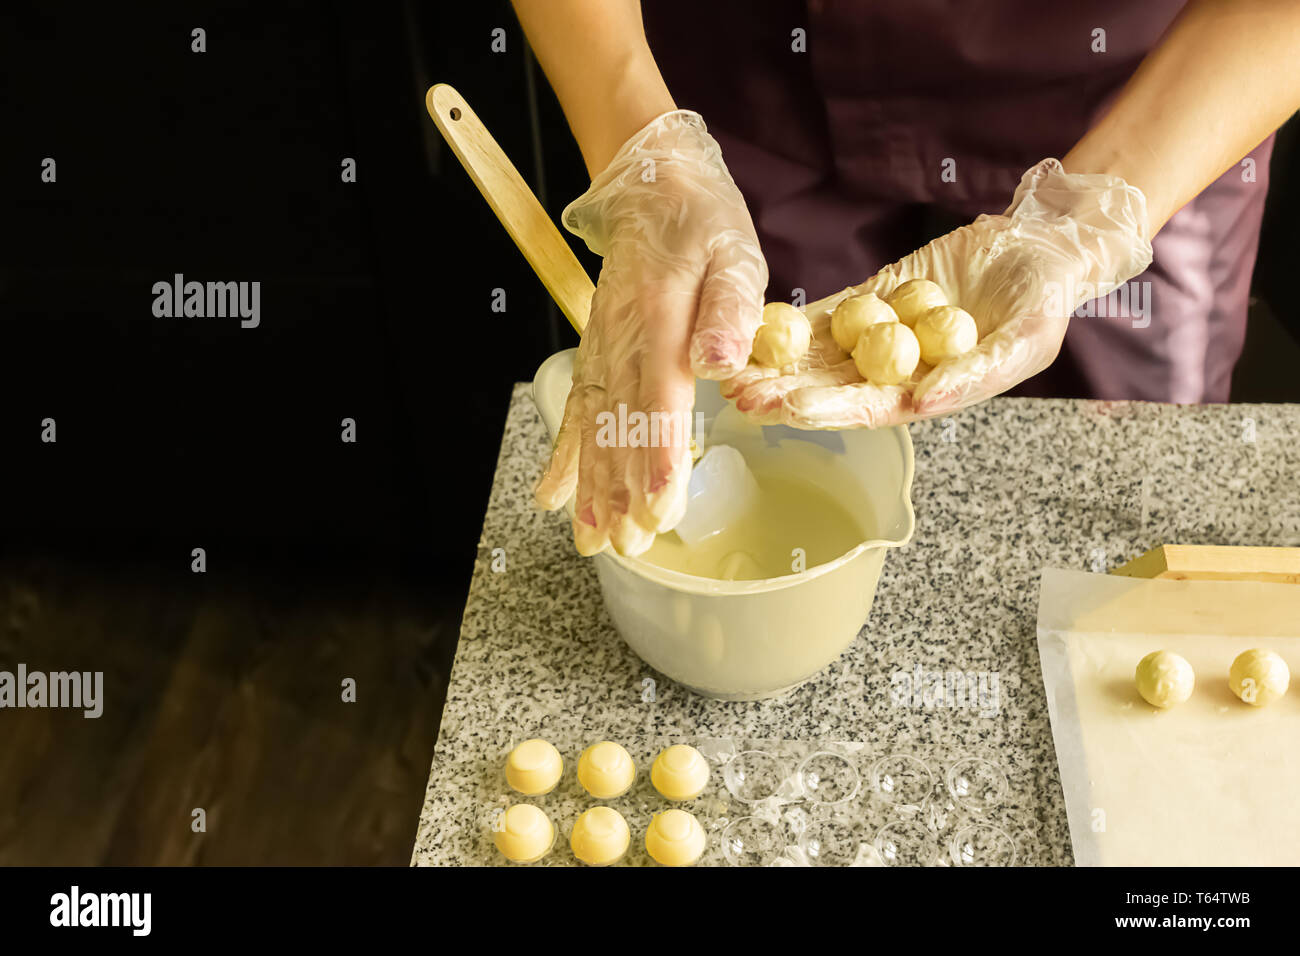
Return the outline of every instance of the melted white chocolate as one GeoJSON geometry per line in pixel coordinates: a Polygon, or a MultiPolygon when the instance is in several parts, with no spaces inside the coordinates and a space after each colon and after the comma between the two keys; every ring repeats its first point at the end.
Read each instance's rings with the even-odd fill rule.
{"type": "Polygon", "coordinates": [[[640,559],[650,564],[696,576],[721,580],[757,580],[791,574],[835,559],[864,541],[867,536],[848,510],[810,482],[768,476],[755,469],[759,492],[756,505],[742,518],[690,548],[673,532],[661,534],[640,559]]]}

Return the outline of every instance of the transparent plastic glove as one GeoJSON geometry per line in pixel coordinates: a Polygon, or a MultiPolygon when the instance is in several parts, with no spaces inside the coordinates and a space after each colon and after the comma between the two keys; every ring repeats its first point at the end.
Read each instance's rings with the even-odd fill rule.
{"type": "Polygon", "coordinates": [[[1045,159],[1024,174],[1010,206],[1002,215],[984,215],[890,265],[859,286],[851,287],[806,307],[814,332],[814,344],[791,375],[752,364],[722,385],[722,393],[752,419],[810,429],[878,427],[946,414],[994,396],[1045,369],[1057,357],[1072,311],[1089,299],[1107,294],[1144,270],[1152,260],[1145,196],[1122,180],[1109,175],[1067,174],[1057,159],[1045,159]],[[880,388],[863,381],[850,357],[833,342],[829,315],[842,299],[871,291],[885,298],[901,282],[918,277],[936,281],[952,303],[972,313],[981,337],[973,351],[931,367],[922,363],[908,384],[880,388]]]}
{"type": "Polygon", "coordinates": [[[655,533],[673,528],[685,511],[691,463],[690,424],[695,378],[724,379],[744,369],[761,316],[767,271],[748,210],[699,114],[678,110],[660,116],[630,139],[585,193],[566,208],[562,222],[604,260],[574,367],[573,382],[550,462],[535,491],[536,503],[550,510],[561,506],[576,493],[573,524],[576,548],[587,556],[611,546],[624,555],[640,554],[652,545],[655,533]]]}

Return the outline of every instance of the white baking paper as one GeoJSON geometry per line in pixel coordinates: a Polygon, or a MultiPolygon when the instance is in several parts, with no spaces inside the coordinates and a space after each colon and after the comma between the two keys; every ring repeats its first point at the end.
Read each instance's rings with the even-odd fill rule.
{"type": "Polygon", "coordinates": [[[1042,669],[1076,862],[1081,865],[1300,865],[1300,614],[1300,585],[1247,582],[1155,580],[1047,569],[1041,579],[1037,633],[1042,669]],[[1254,708],[1239,701],[1228,688],[1228,670],[1236,654],[1253,647],[1267,647],[1285,658],[1294,676],[1289,693],[1270,707],[1254,708]],[[1190,700],[1164,712],[1149,705],[1137,694],[1133,672],[1143,655],[1164,648],[1186,657],[1196,673],[1196,688],[1190,700]]]}

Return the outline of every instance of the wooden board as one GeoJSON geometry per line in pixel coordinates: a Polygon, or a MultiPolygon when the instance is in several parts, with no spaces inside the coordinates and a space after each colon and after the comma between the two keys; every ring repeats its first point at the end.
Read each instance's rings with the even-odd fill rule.
{"type": "Polygon", "coordinates": [[[1300,548],[1165,545],[1149,551],[1110,573],[1132,577],[1183,580],[1246,580],[1270,583],[1300,583],[1300,548]]]}

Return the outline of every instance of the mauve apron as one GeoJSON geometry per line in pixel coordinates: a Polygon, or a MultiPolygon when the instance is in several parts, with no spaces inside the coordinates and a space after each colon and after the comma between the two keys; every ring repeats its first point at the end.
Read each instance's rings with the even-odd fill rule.
{"type": "MultiPolygon", "coordinates": [[[[999,213],[1007,206],[1023,171],[1045,156],[1063,157],[1125,82],[1183,5],[1181,0],[1081,0],[1060,5],[1026,0],[894,0],[643,0],[643,12],[652,49],[677,104],[702,113],[749,205],[771,273],[769,298],[788,298],[800,287],[809,301],[859,281],[935,237],[985,212],[999,213]],[[1105,30],[1106,52],[1093,52],[1095,29],[1105,30]],[[803,30],[807,52],[793,51],[794,30],[803,30]],[[955,183],[940,176],[951,159],[955,183]]],[[[1128,313],[1073,318],[1058,361],[1012,394],[1183,402],[1226,401],[1245,332],[1247,301],[1267,186],[1272,136],[1252,152],[1256,181],[1246,182],[1238,164],[1172,218],[1154,240],[1154,263],[1137,281],[1149,283],[1149,323],[1128,313]]]]}

